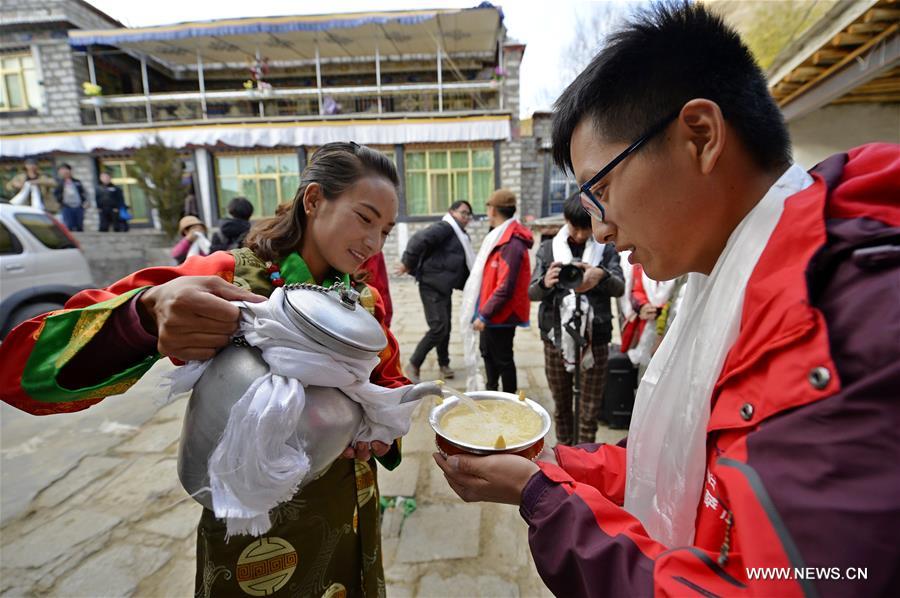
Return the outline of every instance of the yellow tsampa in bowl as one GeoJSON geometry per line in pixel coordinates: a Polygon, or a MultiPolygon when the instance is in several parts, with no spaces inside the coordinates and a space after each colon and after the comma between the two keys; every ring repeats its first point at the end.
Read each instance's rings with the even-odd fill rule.
{"type": "Polygon", "coordinates": [[[429,422],[436,434],[436,441],[439,451],[446,456],[461,453],[488,454],[507,453],[518,454],[530,459],[536,457],[543,447],[543,440],[550,428],[550,417],[544,408],[534,401],[514,394],[492,391],[478,391],[465,394],[473,401],[466,401],[457,397],[446,398],[432,409],[429,416],[429,422]]]}

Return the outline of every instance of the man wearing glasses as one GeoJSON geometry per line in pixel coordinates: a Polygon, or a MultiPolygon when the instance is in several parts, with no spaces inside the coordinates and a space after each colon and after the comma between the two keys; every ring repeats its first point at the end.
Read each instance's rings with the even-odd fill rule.
{"type": "Polygon", "coordinates": [[[417,383],[420,378],[420,369],[427,355],[432,349],[436,349],[441,378],[454,378],[449,359],[449,341],[451,329],[451,296],[454,289],[463,289],[474,261],[474,254],[469,237],[465,230],[473,215],[471,204],[462,200],[454,202],[442,220],[415,234],[410,240],[402,256],[398,274],[409,273],[416,278],[429,329],[418,344],[405,369],[406,376],[417,383]]]}
{"type": "Polygon", "coordinates": [[[557,164],[572,171],[581,184],[581,204],[592,217],[594,239],[626,251],[655,281],[689,275],[680,315],[653,358],[639,388],[627,445],[559,446],[536,464],[515,456],[435,458],[454,490],[467,501],[486,500],[520,505],[537,569],[554,594],[568,596],[729,595],[900,595],[900,492],[900,342],[900,146],[876,142],[829,158],[809,172],[792,163],[787,130],[762,73],[738,35],[700,4],[654,5],[621,30],[557,100],[552,147],[557,164]]]}

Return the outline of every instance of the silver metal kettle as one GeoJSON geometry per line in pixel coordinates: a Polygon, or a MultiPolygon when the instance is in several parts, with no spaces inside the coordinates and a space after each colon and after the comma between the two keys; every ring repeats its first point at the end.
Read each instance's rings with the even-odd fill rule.
{"type": "MultiPolygon", "coordinates": [[[[206,508],[212,509],[211,493],[205,489],[209,487],[208,462],[225,429],[231,409],[255,380],[269,371],[259,349],[247,345],[242,337],[237,337],[234,345],[220,351],[195,385],[186,410],[178,456],[178,475],[184,489],[206,508]]],[[[387,340],[380,324],[359,302],[359,292],[340,283],[329,289],[309,284],[285,285],[284,292],[285,312],[298,329],[328,349],[356,358],[368,358],[376,356],[387,346],[387,340]]],[[[295,435],[299,446],[300,438],[310,459],[311,468],[301,487],[325,472],[351,443],[362,418],[362,408],[337,388],[308,386],[303,416],[295,435]]],[[[436,383],[429,382],[410,386],[400,403],[405,403],[432,395],[441,396],[441,389],[436,383]]]]}

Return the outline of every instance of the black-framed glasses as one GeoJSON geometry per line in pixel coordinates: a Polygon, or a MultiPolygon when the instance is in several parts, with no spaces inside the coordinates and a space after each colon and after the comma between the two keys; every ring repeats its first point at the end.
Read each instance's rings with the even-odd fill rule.
{"type": "Polygon", "coordinates": [[[680,109],[670,114],[653,126],[599,171],[590,179],[580,186],[580,194],[581,204],[591,217],[600,222],[605,222],[605,210],[599,200],[591,190],[618,165],[630,155],[639,149],[646,142],[666,128],[680,113],[680,109]]]}

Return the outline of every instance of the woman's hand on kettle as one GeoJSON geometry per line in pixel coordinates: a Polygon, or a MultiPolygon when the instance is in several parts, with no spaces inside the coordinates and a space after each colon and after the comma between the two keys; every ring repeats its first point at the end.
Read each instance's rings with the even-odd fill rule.
{"type": "Polygon", "coordinates": [[[524,488],[533,475],[539,471],[539,466],[522,456],[506,454],[484,456],[464,455],[455,455],[445,458],[437,452],[432,457],[443,472],[450,487],[464,502],[474,502],[483,501],[519,505],[524,488]]]}
{"type": "Polygon", "coordinates": [[[145,330],[158,338],[158,349],[161,354],[184,361],[205,360],[214,356],[217,350],[226,345],[238,326],[239,308],[228,301],[262,302],[266,298],[235,286],[216,276],[184,276],[150,288],[141,293],[138,302],[138,311],[145,330]]]}
{"type": "Polygon", "coordinates": [[[378,441],[374,441],[370,444],[365,442],[357,442],[355,447],[351,446],[344,450],[341,456],[345,458],[355,458],[361,461],[368,461],[373,454],[378,457],[384,456],[390,449],[391,445],[378,441]]]}

